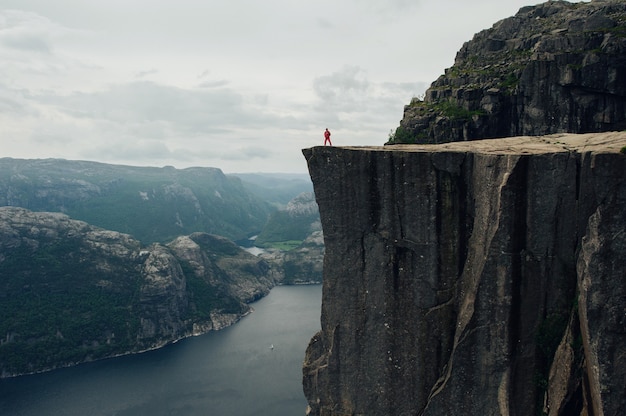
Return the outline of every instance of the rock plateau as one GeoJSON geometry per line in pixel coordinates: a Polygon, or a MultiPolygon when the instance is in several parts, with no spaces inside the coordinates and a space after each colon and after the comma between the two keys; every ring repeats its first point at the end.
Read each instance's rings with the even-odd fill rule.
{"type": "Polygon", "coordinates": [[[562,134],[428,145],[407,145],[376,147],[319,147],[304,149],[319,206],[325,245],[321,331],[312,338],[305,357],[303,379],[310,415],[425,416],[464,415],[621,415],[626,406],[626,232],[626,132],[578,135],[562,134]]]}

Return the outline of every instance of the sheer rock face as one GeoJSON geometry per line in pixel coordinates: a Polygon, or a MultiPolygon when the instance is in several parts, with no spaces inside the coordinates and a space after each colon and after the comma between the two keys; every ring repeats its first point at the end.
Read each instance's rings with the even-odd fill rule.
{"type": "Polygon", "coordinates": [[[527,135],[542,135],[562,132],[581,133],[622,130],[626,128],[626,2],[610,0],[597,1],[582,3],[552,1],[520,9],[516,15],[498,22],[491,28],[476,34],[457,54],[454,65],[430,86],[422,100],[416,99],[406,106],[400,127],[391,143],[434,143],[527,135]]]}
{"type": "Polygon", "coordinates": [[[312,177],[324,232],[325,252],[321,331],[312,338],[304,361],[303,382],[310,415],[535,415],[542,411],[552,415],[580,414],[615,415],[625,408],[626,297],[625,292],[626,156],[619,151],[626,143],[626,133],[509,138],[433,145],[410,145],[356,148],[318,147],[303,150],[312,177]]]}

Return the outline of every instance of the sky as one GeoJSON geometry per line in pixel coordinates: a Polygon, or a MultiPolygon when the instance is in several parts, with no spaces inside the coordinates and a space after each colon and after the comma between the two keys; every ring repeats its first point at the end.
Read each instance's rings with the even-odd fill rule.
{"type": "Polygon", "coordinates": [[[521,7],[541,3],[533,0],[91,0],[0,0],[0,157],[25,158],[58,158],[140,166],[217,167],[228,173],[257,172],[307,173],[307,166],[300,149],[324,144],[323,129],[329,128],[334,146],[383,145],[402,119],[403,107],[453,65],[456,52],[476,33],[516,13],[521,7]]]}

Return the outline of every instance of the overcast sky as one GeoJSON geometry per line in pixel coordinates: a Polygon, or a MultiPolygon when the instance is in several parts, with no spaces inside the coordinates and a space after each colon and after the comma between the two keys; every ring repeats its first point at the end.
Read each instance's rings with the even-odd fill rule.
{"type": "Polygon", "coordinates": [[[539,3],[530,0],[97,0],[0,0],[0,157],[75,159],[144,166],[211,166],[227,172],[307,172],[301,149],[323,144],[323,129],[329,127],[334,145],[383,145],[402,117],[403,107],[453,64],[457,50],[476,33],[517,12],[520,7],[539,3]]]}

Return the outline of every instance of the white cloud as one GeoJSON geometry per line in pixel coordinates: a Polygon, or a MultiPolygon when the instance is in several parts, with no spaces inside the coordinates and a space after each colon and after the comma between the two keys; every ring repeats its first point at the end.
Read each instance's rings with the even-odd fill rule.
{"type": "Polygon", "coordinates": [[[363,70],[355,66],[347,66],[329,75],[320,76],[314,80],[313,85],[316,94],[327,104],[342,107],[344,111],[349,112],[353,110],[353,106],[361,99],[366,96],[369,85],[368,81],[363,70]]]}
{"type": "Polygon", "coordinates": [[[0,17],[0,44],[5,47],[12,49],[39,52],[50,53],[50,44],[49,39],[53,34],[59,30],[58,26],[53,24],[50,20],[36,14],[15,10],[6,10],[0,17]]]}
{"type": "Polygon", "coordinates": [[[382,145],[401,118],[404,105],[427,88],[453,61],[458,48],[475,33],[516,12],[526,0],[425,1],[403,0],[304,0],[295,2],[284,0],[240,0],[228,2],[213,0],[122,0],[94,1],[56,0],[3,0],[0,12],[0,137],[4,156],[26,158],[55,157],[141,165],[212,166],[228,171],[307,171],[301,148],[323,144],[322,129],[330,127],[335,145],[382,145]]]}

